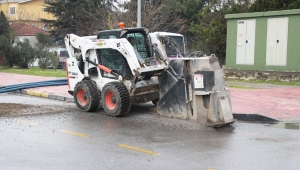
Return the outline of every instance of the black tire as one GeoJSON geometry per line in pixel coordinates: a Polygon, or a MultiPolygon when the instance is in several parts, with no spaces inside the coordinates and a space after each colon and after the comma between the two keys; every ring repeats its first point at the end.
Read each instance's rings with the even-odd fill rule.
{"type": "Polygon", "coordinates": [[[76,84],[74,91],[74,99],[76,104],[82,111],[91,112],[95,111],[98,109],[100,101],[100,94],[95,83],[93,81],[89,80],[84,80],[76,84]]]}
{"type": "Polygon", "coordinates": [[[156,99],[152,100],[152,102],[156,107],[157,105],[157,101],[158,103],[159,99],[156,99]]]}
{"type": "Polygon", "coordinates": [[[122,116],[129,112],[131,105],[130,98],[128,90],[125,85],[120,82],[113,82],[106,84],[103,88],[101,94],[102,107],[109,116],[115,117],[122,116]]]}

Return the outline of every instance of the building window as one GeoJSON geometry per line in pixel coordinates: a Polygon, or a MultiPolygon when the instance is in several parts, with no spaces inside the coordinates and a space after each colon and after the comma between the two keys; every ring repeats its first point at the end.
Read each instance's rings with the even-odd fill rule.
{"type": "Polygon", "coordinates": [[[45,2],[52,3],[52,0],[45,0],[45,2]]]}
{"type": "Polygon", "coordinates": [[[47,12],[46,8],[43,8],[43,12],[46,13],[47,13],[47,12]]]}
{"type": "Polygon", "coordinates": [[[15,7],[10,7],[9,10],[10,8],[10,13],[11,15],[15,15],[16,14],[15,7]]]}
{"type": "Polygon", "coordinates": [[[43,26],[43,30],[47,31],[51,30],[49,28],[49,26],[45,26],[47,25],[43,26]]]}

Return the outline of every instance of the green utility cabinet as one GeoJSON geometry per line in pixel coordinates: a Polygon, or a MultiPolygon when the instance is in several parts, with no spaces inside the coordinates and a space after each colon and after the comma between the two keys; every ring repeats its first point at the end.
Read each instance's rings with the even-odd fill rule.
{"type": "Polygon", "coordinates": [[[226,67],[232,69],[251,70],[274,71],[300,71],[300,9],[294,10],[276,11],[251,13],[233,14],[229,14],[224,17],[227,19],[227,36],[226,59],[226,67]]]}

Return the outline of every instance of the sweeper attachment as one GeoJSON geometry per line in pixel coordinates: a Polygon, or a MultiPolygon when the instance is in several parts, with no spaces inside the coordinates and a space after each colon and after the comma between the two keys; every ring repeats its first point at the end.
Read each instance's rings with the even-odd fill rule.
{"type": "Polygon", "coordinates": [[[192,120],[197,122],[204,123],[208,126],[218,127],[226,124],[230,124],[234,122],[231,106],[230,91],[224,87],[224,73],[219,64],[218,58],[213,55],[211,56],[207,56],[196,58],[177,58],[170,60],[169,67],[159,78],[160,90],[160,98],[157,104],[158,113],[166,116],[192,120]]]}

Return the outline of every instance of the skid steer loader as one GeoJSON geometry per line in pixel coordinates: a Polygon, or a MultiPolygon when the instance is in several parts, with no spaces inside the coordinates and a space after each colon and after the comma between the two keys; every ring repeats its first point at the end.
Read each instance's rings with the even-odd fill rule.
{"type": "Polygon", "coordinates": [[[179,58],[175,58],[169,61],[165,49],[165,44],[175,42],[168,37],[155,33],[149,33],[148,28],[126,28],[122,29],[100,31],[96,36],[80,37],[73,34],[68,34],[65,38],[65,44],[70,56],[67,60],[67,66],[69,93],[74,96],[75,103],[82,111],[96,111],[100,103],[107,114],[111,116],[121,116],[129,112],[132,103],[142,103],[151,101],[156,104],[158,113],[166,116],[192,120],[199,122],[203,122],[210,126],[220,126],[234,122],[231,107],[230,95],[229,90],[225,88],[223,71],[220,67],[217,59],[214,55],[210,56],[179,58]],[[135,39],[135,44],[131,44],[131,39],[135,39]]]}
{"type": "MultiPolygon", "coordinates": [[[[75,103],[82,111],[94,111],[98,108],[100,101],[106,113],[111,116],[120,116],[126,114],[129,110],[132,103],[142,103],[152,101],[155,105],[159,98],[159,87],[158,76],[168,67],[168,61],[163,54],[157,54],[157,59],[154,63],[151,58],[153,51],[147,40],[148,28],[128,28],[114,30],[100,31],[96,36],[80,37],[73,34],[68,34],[65,38],[65,44],[70,56],[66,63],[66,67],[68,75],[68,81],[69,93],[74,96],[75,103]],[[131,44],[128,40],[131,36],[137,43],[131,44]],[[160,64],[156,64],[157,60],[160,64]]],[[[153,47],[156,52],[161,52],[155,44],[153,47]]]]}

